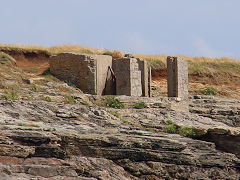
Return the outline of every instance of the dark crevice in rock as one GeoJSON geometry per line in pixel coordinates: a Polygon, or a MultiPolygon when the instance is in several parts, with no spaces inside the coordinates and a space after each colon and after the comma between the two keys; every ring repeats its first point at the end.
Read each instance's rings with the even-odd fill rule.
{"type": "Polygon", "coordinates": [[[37,146],[35,149],[35,154],[33,154],[33,157],[40,157],[51,158],[64,159],[68,157],[66,152],[63,150],[59,148],[61,147],[53,146],[37,146]]]}

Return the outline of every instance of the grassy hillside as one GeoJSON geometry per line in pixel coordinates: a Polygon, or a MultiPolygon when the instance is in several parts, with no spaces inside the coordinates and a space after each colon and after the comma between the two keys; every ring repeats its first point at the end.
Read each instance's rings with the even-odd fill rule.
{"type": "MultiPolygon", "coordinates": [[[[233,83],[240,86],[240,61],[237,60],[224,57],[225,58],[219,58],[197,57],[193,57],[181,56],[189,62],[189,75],[195,80],[199,81],[203,83],[205,82],[209,82],[209,81],[218,85],[223,84],[233,83]]],[[[146,55],[138,54],[135,56],[147,59],[153,70],[162,70],[162,71],[166,70],[166,60],[167,56],[163,55],[146,55]]]]}
{"type": "Polygon", "coordinates": [[[75,45],[69,45],[53,46],[49,48],[35,45],[12,45],[0,44],[0,50],[10,50],[28,52],[44,52],[51,55],[51,54],[55,54],[63,52],[71,52],[82,53],[95,54],[99,54],[102,53],[95,49],[87,47],[75,45]]]}
{"type": "MultiPolygon", "coordinates": [[[[223,86],[240,92],[240,61],[224,57],[224,58],[195,57],[181,56],[189,62],[189,83],[199,83],[217,87],[223,87],[223,86]]],[[[55,46],[47,48],[47,47],[36,46],[14,45],[10,45],[0,44],[0,50],[7,51],[11,51],[29,53],[36,53],[34,54],[43,53],[51,55],[63,52],[74,52],[78,53],[99,54],[106,54],[111,55],[113,52],[105,50],[100,50],[92,48],[82,46],[74,45],[69,45],[55,46]]],[[[153,80],[166,79],[166,61],[167,55],[153,55],[135,54],[136,57],[143,58],[147,60],[152,68],[153,80]]],[[[221,93],[224,94],[224,92],[221,93]]]]}

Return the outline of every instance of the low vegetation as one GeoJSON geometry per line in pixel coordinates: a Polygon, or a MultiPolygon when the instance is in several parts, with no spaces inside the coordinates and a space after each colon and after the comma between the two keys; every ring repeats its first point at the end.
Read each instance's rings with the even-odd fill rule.
{"type": "Polygon", "coordinates": [[[86,106],[90,106],[89,102],[85,101],[84,101],[82,102],[81,103],[81,104],[86,106]]]}
{"type": "Polygon", "coordinates": [[[182,136],[192,138],[196,137],[196,134],[193,128],[185,127],[181,127],[174,123],[170,120],[167,120],[166,123],[166,125],[163,129],[164,132],[174,134],[180,134],[182,136]]]}
{"type": "Polygon", "coordinates": [[[10,50],[19,51],[27,53],[31,52],[36,53],[45,53],[50,55],[59,53],[64,52],[72,52],[81,53],[94,54],[98,54],[102,53],[93,48],[86,47],[77,45],[66,45],[54,46],[49,48],[40,46],[30,45],[12,45],[0,44],[0,50],[10,50]]]}
{"type": "Polygon", "coordinates": [[[0,63],[2,64],[6,64],[10,62],[15,63],[16,63],[15,59],[14,59],[10,56],[7,54],[3,52],[0,52],[0,63]]]}
{"type": "Polygon", "coordinates": [[[110,111],[111,114],[118,118],[120,118],[121,117],[119,113],[115,111],[110,111]]]}
{"type": "Polygon", "coordinates": [[[71,96],[69,95],[65,95],[64,98],[64,103],[67,104],[76,104],[76,103],[75,99],[71,96]]]}
{"type": "Polygon", "coordinates": [[[18,100],[19,98],[19,96],[17,92],[15,91],[6,89],[4,92],[4,95],[1,96],[6,100],[18,100]]]}
{"type": "Polygon", "coordinates": [[[51,97],[47,96],[43,98],[45,99],[44,100],[48,102],[51,102],[52,101],[51,97]]]}
{"type": "Polygon", "coordinates": [[[114,50],[112,54],[113,59],[122,58],[123,56],[121,52],[117,50],[114,50]]]}
{"type": "Polygon", "coordinates": [[[34,83],[33,85],[32,83],[32,89],[34,92],[38,92],[39,91],[39,87],[34,83]]]}
{"type": "MultiPolygon", "coordinates": [[[[225,85],[232,90],[237,92],[236,88],[240,86],[240,62],[235,59],[225,58],[227,57],[219,58],[195,57],[180,56],[187,60],[189,64],[189,83],[200,83],[206,86],[212,86],[212,87],[225,85]]],[[[122,53],[117,50],[112,51],[110,50],[103,50],[86,47],[82,46],[74,45],[65,45],[49,47],[34,46],[16,45],[12,45],[0,44],[0,50],[7,51],[12,51],[28,53],[43,53],[51,55],[63,52],[74,52],[78,53],[99,54],[109,55],[115,58],[119,58],[123,57],[122,53]]],[[[155,55],[135,54],[136,57],[146,59],[149,63],[153,71],[153,78],[154,81],[154,74],[156,74],[156,77],[161,76],[166,77],[166,61],[167,55],[155,55]],[[155,72],[160,72],[158,73],[154,73],[155,72]]],[[[0,52],[0,64],[16,63],[14,59],[4,53],[0,52]]],[[[223,89],[223,91],[220,87],[218,94],[221,95],[227,94],[227,88],[223,89]]],[[[37,69],[24,69],[24,71],[29,72],[37,73],[37,69]]],[[[51,78],[50,73],[44,76],[51,78]]],[[[52,78],[57,81],[57,78],[53,77],[52,78]]]]}
{"type": "MultiPolygon", "coordinates": [[[[192,82],[198,82],[208,84],[223,85],[228,84],[232,84],[233,86],[237,85],[238,87],[240,84],[240,62],[235,59],[225,58],[227,57],[219,58],[195,57],[181,56],[180,56],[187,60],[189,64],[189,81],[192,82]]],[[[136,54],[136,57],[142,58],[146,59],[149,63],[153,71],[166,71],[167,66],[166,63],[167,56],[165,55],[150,55],[136,54]]]]}
{"type": "Polygon", "coordinates": [[[215,95],[219,92],[214,88],[212,87],[208,87],[201,91],[202,94],[207,95],[215,95]]]}
{"type": "Polygon", "coordinates": [[[124,104],[120,102],[120,100],[114,97],[107,97],[105,103],[106,106],[109,107],[119,109],[124,108],[124,104]]]}
{"type": "Polygon", "coordinates": [[[146,104],[143,102],[139,102],[134,104],[134,108],[139,109],[141,109],[146,108],[146,104]]]}

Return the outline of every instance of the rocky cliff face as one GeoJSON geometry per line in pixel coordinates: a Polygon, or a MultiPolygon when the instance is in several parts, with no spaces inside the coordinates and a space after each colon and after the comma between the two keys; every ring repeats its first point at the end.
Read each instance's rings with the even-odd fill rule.
{"type": "MultiPolygon", "coordinates": [[[[130,102],[134,102],[135,98],[120,97],[129,107],[125,109],[116,109],[101,107],[94,105],[83,105],[82,103],[70,104],[42,101],[28,101],[22,100],[12,101],[0,100],[0,121],[1,125],[0,146],[0,169],[1,179],[87,179],[193,179],[238,179],[240,172],[239,166],[240,161],[238,157],[240,152],[237,147],[239,146],[239,128],[228,126],[229,122],[219,122],[212,118],[200,116],[192,113],[186,114],[168,110],[163,103],[168,103],[166,99],[155,99],[137,98],[135,101],[149,101],[146,108],[142,109],[131,108],[130,102]],[[166,126],[165,121],[170,119],[181,126],[194,127],[202,133],[195,139],[184,137],[177,134],[169,134],[162,131],[163,127],[166,126]]],[[[75,97],[76,99],[88,98],[82,94],[75,97]]],[[[194,108],[197,99],[193,99],[191,103],[194,108]]],[[[102,97],[90,97],[96,100],[102,97]]],[[[239,105],[236,110],[239,114],[239,105]]],[[[240,101],[235,101],[235,105],[240,101]]]]}

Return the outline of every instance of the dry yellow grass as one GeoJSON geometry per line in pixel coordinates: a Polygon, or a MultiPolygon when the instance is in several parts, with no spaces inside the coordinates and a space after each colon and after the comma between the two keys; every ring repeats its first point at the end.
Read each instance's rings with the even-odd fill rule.
{"type": "Polygon", "coordinates": [[[77,45],[62,45],[50,47],[46,47],[35,45],[29,45],[11,44],[0,44],[0,50],[2,49],[7,50],[11,50],[29,52],[36,52],[43,51],[50,54],[55,54],[63,52],[69,52],[82,53],[95,54],[99,54],[101,53],[97,50],[93,48],[86,47],[77,45]]]}
{"type": "MultiPolygon", "coordinates": [[[[225,57],[220,58],[198,57],[191,57],[180,55],[180,57],[182,57],[188,61],[189,63],[189,69],[190,81],[195,81],[203,83],[218,84],[216,85],[232,84],[233,86],[240,87],[240,61],[236,60],[237,59],[232,59],[225,57]]],[[[153,70],[166,70],[166,62],[167,56],[165,55],[151,55],[137,54],[134,56],[141,58],[143,58],[147,60],[151,66],[153,70]]]]}
{"type": "Polygon", "coordinates": [[[63,52],[69,52],[82,53],[95,54],[99,54],[101,53],[97,50],[92,48],[76,45],[61,45],[59,46],[55,46],[48,48],[48,51],[53,54],[55,54],[63,52]]]}
{"type": "Polygon", "coordinates": [[[114,50],[112,54],[113,59],[122,58],[123,56],[121,52],[117,50],[114,50]]]}
{"type": "MultiPolygon", "coordinates": [[[[205,82],[207,81],[210,82],[210,80],[215,83],[218,84],[232,83],[238,86],[240,85],[240,62],[235,59],[225,58],[227,57],[219,58],[197,57],[191,57],[180,55],[180,56],[189,61],[189,73],[191,77],[194,77],[194,80],[205,82]]],[[[40,52],[44,52],[50,54],[55,54],[63,52],[74,52],[78,53],[99,54],[103,54],[96,49],[77,45],[64,45],[49,47],[50,48],[34,45],[21,45],[17,44],[13,45],[0,44],[0,49],[20,51],[29,52],[33,52],[37,53],[40,52]]],[[[143,58],[147,60],[151,66],[153,70],[166,70],[166,61],[167,55],[154,55],[136,54],[135,57],[143,58]]],[[[121,54],[119,51],[115,54],[121,54]]]]}

